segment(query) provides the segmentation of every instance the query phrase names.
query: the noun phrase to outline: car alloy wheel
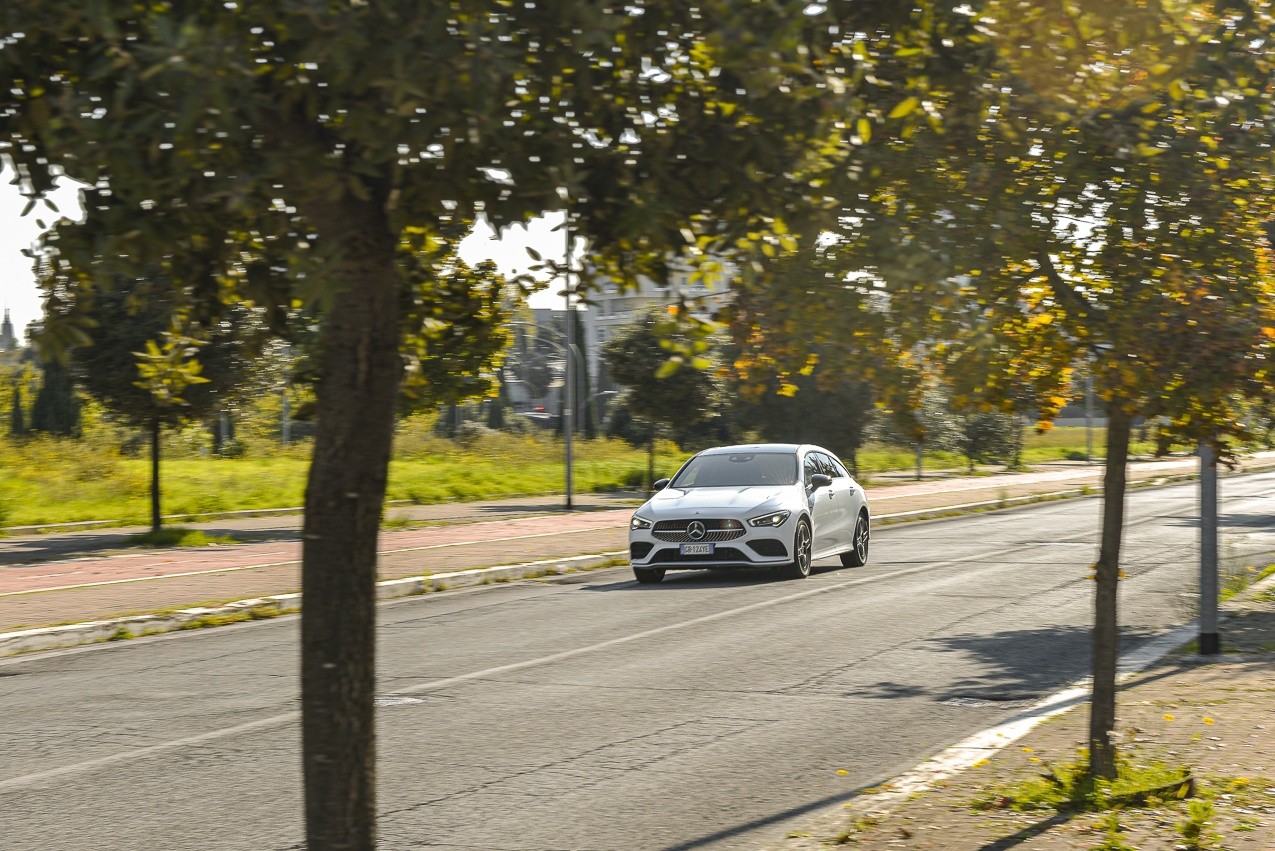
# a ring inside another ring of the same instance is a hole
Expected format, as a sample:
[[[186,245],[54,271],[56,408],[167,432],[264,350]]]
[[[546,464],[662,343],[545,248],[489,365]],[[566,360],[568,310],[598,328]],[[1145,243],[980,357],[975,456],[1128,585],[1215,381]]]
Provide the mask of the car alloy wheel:
[[[860,514],[856,523],[853,541],[853,548],[848,552],[841,554],[840,558],[844,567],[858,567],[867,564],[870,539],[870,527],[868,519],[865,514]]]
[[[784,577],[792,579],[801,579],[810,576],[812,561],[812,551],[813,541],[809,522],[804,518],[799,521],[795,532],[793,549],[794,561],[783,569]]]

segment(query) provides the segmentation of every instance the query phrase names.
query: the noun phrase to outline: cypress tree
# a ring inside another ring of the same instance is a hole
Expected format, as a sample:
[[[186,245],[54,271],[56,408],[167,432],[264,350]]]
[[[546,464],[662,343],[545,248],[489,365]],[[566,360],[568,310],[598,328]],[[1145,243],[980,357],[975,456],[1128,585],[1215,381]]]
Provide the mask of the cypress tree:
[[[21,399],[22,390],[20,381],[14,383],[10,423],[10,434],[17,437],[24,436],[27,432],[27,427]]]
[[[57,361],[41,362],[43,379],[32,408],[29,430],[64,436],[78,436],[80,423],[80,402],[76,396],[68,368]]]

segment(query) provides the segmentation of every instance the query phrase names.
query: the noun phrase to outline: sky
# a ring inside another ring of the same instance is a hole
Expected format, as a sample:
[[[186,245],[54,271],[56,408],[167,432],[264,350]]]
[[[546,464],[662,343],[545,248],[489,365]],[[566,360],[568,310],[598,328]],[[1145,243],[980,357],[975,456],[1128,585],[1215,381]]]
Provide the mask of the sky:
[[[41,316],[41,302],[34,278],[31,259],[22,255],[21,251],[30,246],[41,232],[36,220],[47,216],[45,224],[52,224],[52,214],[39,205],[25,217],[21,215],[27,202],[12,183],[14,172],[9,168],[0,169],[0,311],[8,309],[17,335],[21,340],[26,326]],[[69,187],[54,194],[54,200],[63,214],[79,215],[80,210],[75,189]]]
[[[26,202],[12,182],[14,175],[13,169],[0,169],[0,311],[8,309],[17,335],[21,340],[28,324],[39,319],[42,311],[40,297],[32,269],[32,261],[21,253],[24,248],[29,248],[40,232],[36,219],[47,217],[44,224],[52,224],[54,215],[38,206],[26,217],[21,215]],[[481,222],[460,245],[461,257],[471,264],[487,259],[492,259],[503,274],[512,275],[525,270],[534,263],[525,250],[531,245],[547,259],[563,260],[565,243],[562,232],[552,232],[562,221],[562,213],[557,213],[534,219],[526,226],[508,227],[502,239],[496,239],[490,227]],[[76,188],[68,186],[55,194],[54,199],[62,215],[79,216],[80,210]],[[531,305],[536,308],[562,304],[554,292],[561,288],[551,286],[531,296]]]

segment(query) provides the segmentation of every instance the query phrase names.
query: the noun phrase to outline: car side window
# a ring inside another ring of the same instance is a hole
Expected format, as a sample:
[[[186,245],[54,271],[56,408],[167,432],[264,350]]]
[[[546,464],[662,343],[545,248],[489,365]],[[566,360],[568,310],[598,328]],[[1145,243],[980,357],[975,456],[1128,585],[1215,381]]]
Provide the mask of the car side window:
[[[815,453],[810,453],[805,458],[803,464],[803,476],[805,485],[809,488],[812,484],[812,476],[817,473],[821,472],[817,458]]]
[[[848,478],[848,474],[835,459],[828,455],[823,453],[819,453],[820,460],[825,468],[824,472],[828,475],[835,479],[840,478]]]

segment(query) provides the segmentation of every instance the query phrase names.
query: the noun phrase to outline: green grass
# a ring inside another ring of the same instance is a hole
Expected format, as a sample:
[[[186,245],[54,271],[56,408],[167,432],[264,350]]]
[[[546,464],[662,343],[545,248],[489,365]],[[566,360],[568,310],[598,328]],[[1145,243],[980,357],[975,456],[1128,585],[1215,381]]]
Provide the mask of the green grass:
[[[1023,464],[1035,464],[1068,460],[1084,460],[1086,437],[1084,427],[1058,427],[1038,435],[1034,426],[1024,428]],[[908,448],[868,444],[857,454],[861,475],[865,477],[884,472],[915,469],[915,452]],[[955,469],[965,471],[968,463],[964,456],[954,452],[926,452],[923,458],[923,470],[929,471]],[[1106,428],[1094,428],[1092,432],[1093,460],[1100,463],[1105,456]],[[1133,440],[1129,452],[1134,456],[1151,456],[1155,450],[1155,442]]]
[[[1242,567],[1232,572],[1223,575],[1219,592],[1219,601],[1226,602],[1234,598],[1252,585],[1275,573],[1275,563],[1260,570],[1253,566]]]
[[[237,539],[229,535],[209,536],[201,531],[175,526],[150,531],[129,537],[130,545],[157,548],[175,548],[180,547],[191,548],[215,545],[229,545],[239,543]]]
[[[1134,761],[1124,754],[1117,755],[1117,778],[1113,781],[1092,781],[1087,774],[1087,755],[1083,749],[1076,761],[1057,765],[1047,765],[1047,772],[984,790],[970,803],[974,810],[1006,809],[1018,812],[1049,810],[1060,812],[1105,811],[1116,807],[1153,805],[1167,799],[1177,799],[1189,796],[1191,790],[1190,771],[1183,767],[1173,766],[1157,761],[1143,763]]]
[[[149,521],[149,461],[144,457],[129,457],[119,453],[120,433],[98,425],[82,440],[43,438],[15,440],[0,435],[0,527],[103,520],[140,525]],[[492,433],[464,445],[433,435],[429,418],[414,417],[399,424],[386,498],[425,504],[559,493],[563,492],[563,442],[549,433],[514,434]],[[229,458],[201,455],[202,431],[190,430],[166,436],[162,464],[162,512],[167,516],[196,516],[231,511],[301,507],[311,448],[303,441],[285,449],[260,441],[250,443],[251,450],[241,457]],[[574,442],[573,485],[578,493],[640,486],[645,479],[646,453],[614,439]],[[1024,458],[1032,462],[1056,460],[1084,448],[1084,428],[1057,428],[1038,436],[1032,428],[1026,430]],[[916,456],[908,449],[869,445],[859,453],[860,476],[866,480],[887,470],[913,470]],[[656,477],[671,474],[688,454],[663,441],[657,448]],[[953,453],[926,453],[923,466],[929,471],[966,468],[964,459]],[[1094,445],[1100,451],[1105,432],[1095,428]],[[1150,444],[1136,444],[1134,452],[1149,453]],[[165,546],[194,546],[198,543],[169,544]]]
[[[0,437],[0,525],[19,526],[107,519],[138,524],[149,522],[149,460],[121,456],[116,450],[83,441],[47,439],[15,441]],[[563,443],[550,435],[538,434],[530,436],[498,435],[484,437],[468,447],[433,437],[406,439],[391,464],[386,499],[429,504],[455,500],[475,500],[563,492]],[[229,511],[301,507],[309,461],[308,446],[298,446],[264,457],[198,457],[170,445],[161,465],[162,511],[166,516],[191,516]],[[646,453],[615,440],[577,441],[574,446],[573,483],[576,492],[604,491],[640,485],[645,479]],[[656,460],[656,477],[671,474],[686,456],[669,443],[659,445]],[[162,543],[166,546],[198,546],[194,543]]]

